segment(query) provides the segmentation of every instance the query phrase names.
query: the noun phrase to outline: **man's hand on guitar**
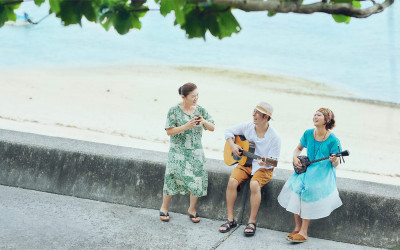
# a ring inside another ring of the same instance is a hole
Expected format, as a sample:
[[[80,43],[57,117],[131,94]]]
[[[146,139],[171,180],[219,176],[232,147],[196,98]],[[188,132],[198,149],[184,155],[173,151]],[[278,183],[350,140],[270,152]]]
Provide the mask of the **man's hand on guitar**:
[[[240,146],[234,143],[233,143],[229,146],[231,146],[232,153],[236,156],[239,156],[237,157],[241,156],[242,153],[238,150],[242,150],[244,149]]]
[[[266,160],[265,156],[261,156],[263,157],[257,159],[258,164],[261,166],[267,166],[266,162],[265,164],[265,158]]]
[[[277,161],[271,158],[268,158],[268,160],[265,156],[261,156],[263,157],[257,159],[258,164],[261,166],[265,166],[271,168],[275,168],[277,165]]]

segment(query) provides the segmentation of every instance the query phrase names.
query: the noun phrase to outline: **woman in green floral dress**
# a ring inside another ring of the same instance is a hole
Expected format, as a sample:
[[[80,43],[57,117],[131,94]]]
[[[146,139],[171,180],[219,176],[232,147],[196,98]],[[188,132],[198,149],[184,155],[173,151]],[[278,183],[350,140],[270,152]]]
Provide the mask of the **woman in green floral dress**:
[[[180,194],[185,195],[190,194],[190,206],[188,210],[189,216],[194,223],[200,222],[200,218],[196,211],[196,205],[198,198],[207,195],[208,177],[207,171],[203,169],[205,158],[201,141],[203,129],[211,131],[214,131],[214,122],[212,118],[205,109],[197,104],[199,96],[197,86],[192,83],[187,83],[178,89],[183,101],[169,109],[165,128],[167,133],[170,137],[170,147],[164,180],[163,197],[163,203],[160,209],[160,219],[163,221],[169,221],[168,206],[173,195]]]

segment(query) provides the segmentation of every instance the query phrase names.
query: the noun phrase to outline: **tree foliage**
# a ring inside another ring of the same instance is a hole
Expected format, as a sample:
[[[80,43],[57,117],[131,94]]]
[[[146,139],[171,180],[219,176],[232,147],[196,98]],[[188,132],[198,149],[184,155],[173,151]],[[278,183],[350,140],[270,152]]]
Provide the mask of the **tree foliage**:
[[[362,9],[359,0],[325,0],[310,4],[302,4],[303,0],[185,0],[154,0],[159,6],[160,13],[164,16],[173,14],[175,18],[175,24],[185,31],[188,38],[205,37],[208,30],[214,36],[220,39],[231,36],[233,33],[237,33],[242,29],[232,13],[232,9],[236,8],[245,11],[267,11],[270,17],[280,13],[285,13],[289,12],[307,14],[318,12],[331,14],[336,22],[343,23],[349,23],[351,17],[367,17],[381,11],[392,4],[394,0],[386,0],[380,4],[372,0],[373,6]],[[63,25],[81,24],[83,16],[89,21],[99,23],[108,31],[112,26],[120,35],[128,33],[132,29],[140,29],[142,24],[140,20],[150,10],[145,0],[47,0],[49,4],[49,13],[54,13],[61,21]],[[0,0],[0,28],[8,21],[16,21],[17,17],[15,12],[25,0]],[[33,0],[37,6],[41,6],[46,0]]]

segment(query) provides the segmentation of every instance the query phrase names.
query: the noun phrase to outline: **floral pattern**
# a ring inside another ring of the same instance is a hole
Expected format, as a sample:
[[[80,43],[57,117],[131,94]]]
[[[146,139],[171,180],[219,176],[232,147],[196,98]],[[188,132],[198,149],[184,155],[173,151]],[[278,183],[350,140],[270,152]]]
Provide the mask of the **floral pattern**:
[[[205,162],[205,157],[201,141],[202,133],[207,128],[203,125],[198,126],[184,131],[178,134],[170,136],[170,147],[164,180],[164,184],[163,193],[167,195],[174,195],[179,194],[186,195],[192,192],[192,195],[196,197],[207,196],[208,178],[207,171],[203,169]],[[178,103],[177,105],[171,107],[168,113],[165,128],[178,127],[184,125],[196,115],[204,116],[203,119],[214,124],[213,119],[203,107],[197,105],[194,113],[190,115],[185,114]]]

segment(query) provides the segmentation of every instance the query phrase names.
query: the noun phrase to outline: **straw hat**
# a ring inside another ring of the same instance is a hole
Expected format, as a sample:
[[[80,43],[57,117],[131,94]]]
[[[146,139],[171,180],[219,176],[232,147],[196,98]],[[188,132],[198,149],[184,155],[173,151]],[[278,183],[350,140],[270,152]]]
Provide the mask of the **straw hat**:
[[[273,112],[273,106],[266,102],[261,102],[256,106],[256,110],[260,111],[262,113],[267,115],[271,117]]]

